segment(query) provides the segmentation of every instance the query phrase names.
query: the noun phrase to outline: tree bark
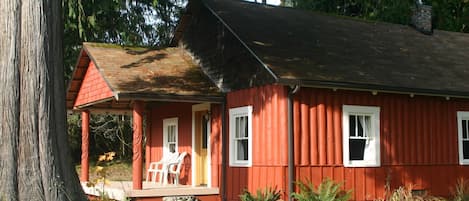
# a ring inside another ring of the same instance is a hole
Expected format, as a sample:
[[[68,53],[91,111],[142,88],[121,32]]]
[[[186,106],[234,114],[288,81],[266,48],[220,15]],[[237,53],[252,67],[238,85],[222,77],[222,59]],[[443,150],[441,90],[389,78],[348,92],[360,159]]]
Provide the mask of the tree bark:
[[[0,186],[0,200],[45,200],[49,201],[62,200],[86,200],[75,171],[70,160],[66,129],[66,118],[62,44],[63,21],[61,11],[61,0],[0,0],[0,60],[1,64],[0,79]]]

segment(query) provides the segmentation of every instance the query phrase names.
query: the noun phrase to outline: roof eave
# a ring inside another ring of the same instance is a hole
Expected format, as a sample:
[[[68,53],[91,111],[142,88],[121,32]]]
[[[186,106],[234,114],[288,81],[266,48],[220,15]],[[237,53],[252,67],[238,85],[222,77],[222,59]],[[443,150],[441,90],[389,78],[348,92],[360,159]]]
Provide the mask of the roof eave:
[[[110,101],[116,99],[113,97],[110,97],[102,99],[96,101],[90,102],[80,105],[75,106],[74,105],[73,110],[77,110],[92,106],[97,104]]]
[[[118,93],[118,100],[132,100],[155,101],[159,101],[182,102],[195,102],[200,103],[204,102],[217,103],[221,103],[225,100],[224,99],[223,95],[190,95],[168,94],[151,94],[147,93],[129,92],[122,92]]]
[[[414,88],[397,87],[389,86],[366,84],[354,83],[340,82],[328,81],[310,80],[292,79],[288,79],[282,78],[278,80],[278,84],[291,86],[295,85],[299,85],[303,87],[325,88],[336,90],[343,89],[341,90],[364,91],[369,91],[373,93],[384,93],[405,94],[413,96],[416,95],[428,96],[441,97],[445,97],[446,99],[453,98],[460,98],[469,99],[469,92],[468,92],[441,90]]]

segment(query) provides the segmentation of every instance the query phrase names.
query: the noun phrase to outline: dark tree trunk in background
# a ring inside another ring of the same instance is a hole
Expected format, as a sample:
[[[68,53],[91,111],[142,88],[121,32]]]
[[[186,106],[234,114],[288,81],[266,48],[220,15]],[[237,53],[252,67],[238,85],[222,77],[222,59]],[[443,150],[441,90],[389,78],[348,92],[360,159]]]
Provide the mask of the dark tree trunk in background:
[[[64,90],[62,41],[63,25],[60,0],[0,0],[0,146],[0,200],[45,200],[49,201],[62,200],[85,200],[78,178],[70,160],[66,129],[66,116]]]

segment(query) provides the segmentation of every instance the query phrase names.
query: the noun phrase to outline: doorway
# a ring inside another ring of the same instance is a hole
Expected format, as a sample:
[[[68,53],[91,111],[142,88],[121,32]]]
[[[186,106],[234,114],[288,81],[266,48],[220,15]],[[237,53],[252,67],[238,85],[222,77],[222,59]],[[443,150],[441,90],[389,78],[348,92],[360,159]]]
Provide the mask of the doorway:
[[[193,159],[194,163],[193,170],[193,186],[203,186],[210,187],[210,119],[209,104],[199,104],[193,106]]]

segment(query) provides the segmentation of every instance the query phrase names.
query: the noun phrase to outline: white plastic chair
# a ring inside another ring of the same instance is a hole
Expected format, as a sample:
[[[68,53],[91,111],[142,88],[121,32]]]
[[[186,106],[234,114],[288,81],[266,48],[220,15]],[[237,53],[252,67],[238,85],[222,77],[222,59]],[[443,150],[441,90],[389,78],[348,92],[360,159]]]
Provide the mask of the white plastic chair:
[[[179,179],[181,167],[185,157],[187,154],[187,152],[184,152],[180,154],[176,162],[172,163],[169,164],[168,174],[174,174],[173,180],[173,184],[178,185],[179,183]]]
[[[172,154],[165,155],[160,161],[156,162],[152,162],[150,163],[148,168],[146,177],[146,181],[156,182],[156,175],[159,174],[159,183],[167,183],[167,176],[169,165],[177,161],[179,153],[170,153]],[[151,173],[151,180],[149,180],[150,176]]]

